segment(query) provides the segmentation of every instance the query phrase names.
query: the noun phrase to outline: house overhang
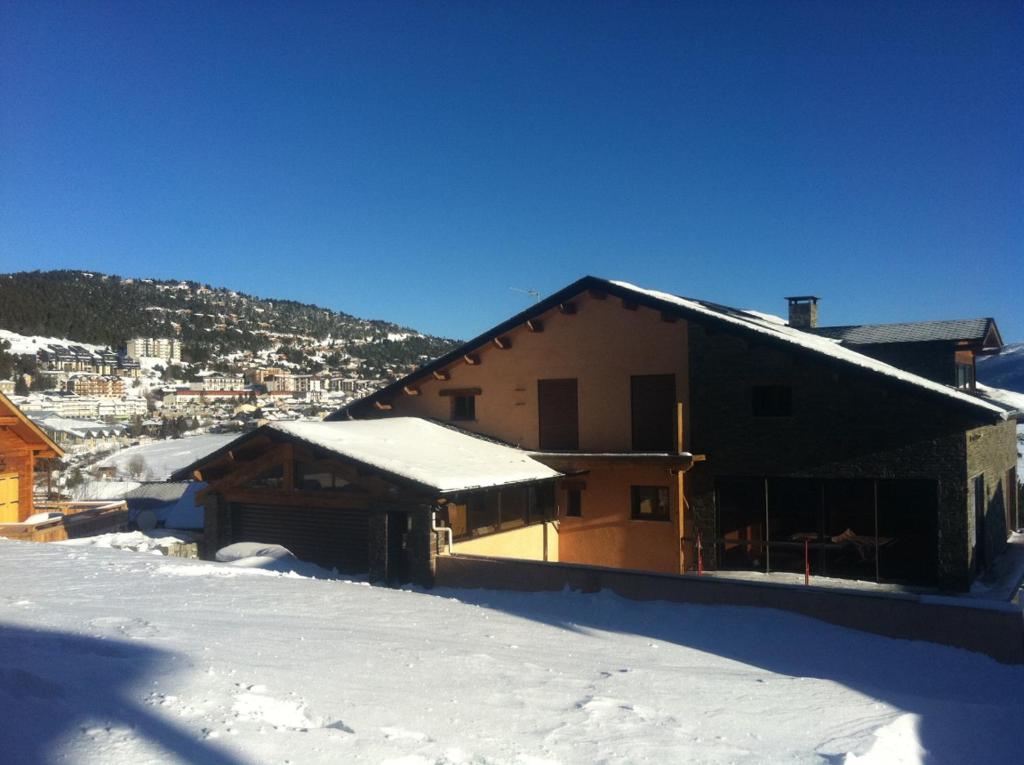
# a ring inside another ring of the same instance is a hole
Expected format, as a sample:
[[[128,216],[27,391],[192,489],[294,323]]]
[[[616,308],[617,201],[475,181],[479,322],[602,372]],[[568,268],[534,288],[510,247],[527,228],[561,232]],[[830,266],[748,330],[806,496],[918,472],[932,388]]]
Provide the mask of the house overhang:
[[[686,452],[675,453],[671,452],[585,452],[563,451],[532,451],[527,453],[534,459],[560,472],[573,473],[598,468],[662,467],[674,472],[687,472],[696,462],[704,461],[705,455],[696,455]]]

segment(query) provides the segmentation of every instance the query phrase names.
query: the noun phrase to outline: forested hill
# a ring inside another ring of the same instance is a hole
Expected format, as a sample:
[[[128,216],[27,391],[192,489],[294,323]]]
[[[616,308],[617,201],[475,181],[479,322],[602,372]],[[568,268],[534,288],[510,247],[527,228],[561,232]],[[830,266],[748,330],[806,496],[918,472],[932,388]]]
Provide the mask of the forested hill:
[[[429,336],[388,322],[364,320],[343,313],[293,301],[266,299],[191,281],[169,281],[129,278],[89,272],[63,270],[25,272],[0,275],[0,328],[26,335],[38,335],[118,347],[131,337],[177,337],[182,341],[185,357],[195,361],[225,357],[240,351],[258,351],[282,346],[325,345],[342,356],[357,357],[385,367],[413,365],[443,353],[453,346],[451,340]]]

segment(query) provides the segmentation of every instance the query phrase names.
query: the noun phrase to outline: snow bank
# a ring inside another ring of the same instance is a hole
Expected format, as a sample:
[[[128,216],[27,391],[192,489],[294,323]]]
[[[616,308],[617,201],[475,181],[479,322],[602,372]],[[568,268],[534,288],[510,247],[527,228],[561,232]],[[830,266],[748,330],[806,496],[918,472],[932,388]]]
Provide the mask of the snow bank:
[[[179,544],[194,541],[189,534],[166,532],[162,531],[151,534],[141,531],[121,532],[60,541],[53,544],[80,547],[93,547],[167,555],[171,548]]]

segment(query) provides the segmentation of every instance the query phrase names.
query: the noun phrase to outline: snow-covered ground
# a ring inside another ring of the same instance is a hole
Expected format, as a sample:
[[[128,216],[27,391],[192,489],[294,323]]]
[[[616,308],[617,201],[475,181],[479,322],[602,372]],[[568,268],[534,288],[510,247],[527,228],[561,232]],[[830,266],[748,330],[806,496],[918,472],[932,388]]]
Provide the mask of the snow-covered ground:
[[[98,467],[117,467],[118,476],[123,479],[138,478],[154,481],[168,480],[173,472],[216,450],[236,438],[238,434],[208,434],[175,439],[163,440],[124,449],[99,462]],[[135,476],[131,472],[137,458],[141,458],[143,470],[141,475]]]
[[[0,758],[6,763],[399,763],[790,763],[1018,763],[1024,748],[1024,670],[961,650],[870,635],[771,610],[630,602],[608,594],[390,590],[353,582],[305,578],[257,569],[101,548],[0,541]]]

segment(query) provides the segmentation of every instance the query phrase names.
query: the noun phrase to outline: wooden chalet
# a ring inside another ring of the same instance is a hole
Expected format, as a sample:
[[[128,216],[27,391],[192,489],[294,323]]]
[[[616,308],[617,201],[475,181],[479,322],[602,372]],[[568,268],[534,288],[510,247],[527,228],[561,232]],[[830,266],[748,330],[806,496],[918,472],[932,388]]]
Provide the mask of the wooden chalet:
[[[63,458],[64,451],[4,395],[0,393],[0,536],[27,541],[53,541],[115,530],[127,523],[127,509],[124,502],[38,502],[35,498],[35,473],[38,467],[50,460]]]
[[[521,450],[454,428],[414,417],[354,422],[304,422],[267,424],[173,474],[172,480],[194,479],[208,483],[196,496],[205,508],[205,558],[223,546],[240,541],[282,544],[302,559],[343,572],[368,575],[374,581],[430,583],[439,541],[438,523],[449,521],[467,503],[495,508],[517,506],[521,526],[536,528],[541,538],[554,514],[554,480],[561,475]]]

